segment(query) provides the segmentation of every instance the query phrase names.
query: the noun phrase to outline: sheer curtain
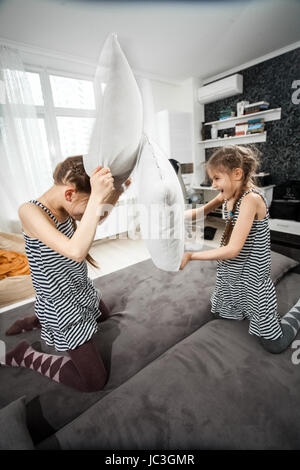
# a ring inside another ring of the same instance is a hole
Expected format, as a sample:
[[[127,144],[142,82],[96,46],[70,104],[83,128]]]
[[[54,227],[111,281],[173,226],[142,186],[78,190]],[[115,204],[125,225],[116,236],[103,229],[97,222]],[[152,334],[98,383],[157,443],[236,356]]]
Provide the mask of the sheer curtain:
[[[18,51],[5,46],[0,46],[0,77],[3,91],[0,106],[0,166],[1,170],[0,181],[0,198],[1,202],[0,219],[0,230],[6,232],[20,232],[21,226],[18,217],[18,206],[32,198],[39,196],[52,185],[51,166],[41,134],[40,126],[29,83],[21,58]]]

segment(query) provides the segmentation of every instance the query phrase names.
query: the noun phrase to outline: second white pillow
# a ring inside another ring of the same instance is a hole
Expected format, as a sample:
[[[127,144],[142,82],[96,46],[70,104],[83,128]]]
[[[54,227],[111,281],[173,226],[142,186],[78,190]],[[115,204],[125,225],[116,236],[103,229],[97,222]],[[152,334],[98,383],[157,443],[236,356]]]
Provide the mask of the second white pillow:
[[[155,142],[151,141],[145,137],[137,164],[136,173],[137,194],[138,198],[141,233],[152,259],[154,264],[160,269],[167,271],[178,271],[180,266],[184,251],[184,200],[181,187],[175,172],[167,157]]]

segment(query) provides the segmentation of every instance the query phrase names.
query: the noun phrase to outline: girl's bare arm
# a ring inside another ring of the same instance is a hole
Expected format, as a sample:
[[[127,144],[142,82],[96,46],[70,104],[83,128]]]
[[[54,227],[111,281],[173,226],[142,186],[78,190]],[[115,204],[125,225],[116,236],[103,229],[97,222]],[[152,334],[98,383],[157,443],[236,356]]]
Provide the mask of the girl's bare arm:
[[[228,245],[218,248],[201,252],[185,253],[183,259],[181,266],[182,270],[190,260],[221,260],[235,258],[240,252],[243,247],[252,226],[256,214],[259,201],[256,194],[250,193],[241,201],[240,212],[238,218],[231,235]]]
[[[222,205],[224,201],[224,199],[221,193],[220,194],[203,206],[199,208],[195,209],[192,209],[185,212],[185,218],[188,219],[195,220],[200,218],[201,217],[205,216],[211,212],[215,211],[214,210]]]
[[[19,215],[22,225],[23,231],[33,238],[38,239],[55,251],[64,256],[79,262],[84,261],[94,239],[96,229],[101,217],[101,204],[106,204],[113,189],[113,179],[110,174],[100,175],[102,174],[94,174],[94,183],[98,189],[91,193],[86,209],[83,215],[79,226],[71,238],[69,238],[63,234],[56,228],[54,223],[47,214],[43,213],[38,206],[28,203],[22,204],[19,209]]]

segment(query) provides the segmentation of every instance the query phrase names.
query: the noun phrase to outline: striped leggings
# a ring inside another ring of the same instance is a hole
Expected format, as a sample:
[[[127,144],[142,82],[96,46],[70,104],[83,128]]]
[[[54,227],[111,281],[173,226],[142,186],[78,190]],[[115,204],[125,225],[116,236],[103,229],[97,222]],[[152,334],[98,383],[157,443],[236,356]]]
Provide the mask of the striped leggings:
[[[258,337],[258,341],[265,350],[273,354],[278,354],[286,350],[291,343],[295,337],[295,334],[293,334],[291,329],[286,325],[282,325],[282,336],[275,340],[267,339],[262,337]],[[215,319],[225,319],[217,313],[212,313]]]

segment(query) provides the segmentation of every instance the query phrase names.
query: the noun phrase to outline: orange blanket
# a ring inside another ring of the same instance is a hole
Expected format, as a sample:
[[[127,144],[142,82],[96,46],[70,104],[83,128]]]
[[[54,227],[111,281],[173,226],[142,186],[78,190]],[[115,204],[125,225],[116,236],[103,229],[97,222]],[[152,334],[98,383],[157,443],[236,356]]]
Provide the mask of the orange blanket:
[[[11,251],[0,250],[0,280],[1,280],[7,277],[22,275],[26,275],[30,274],[30,270],[28,260],[26,255],[17,252]]]

